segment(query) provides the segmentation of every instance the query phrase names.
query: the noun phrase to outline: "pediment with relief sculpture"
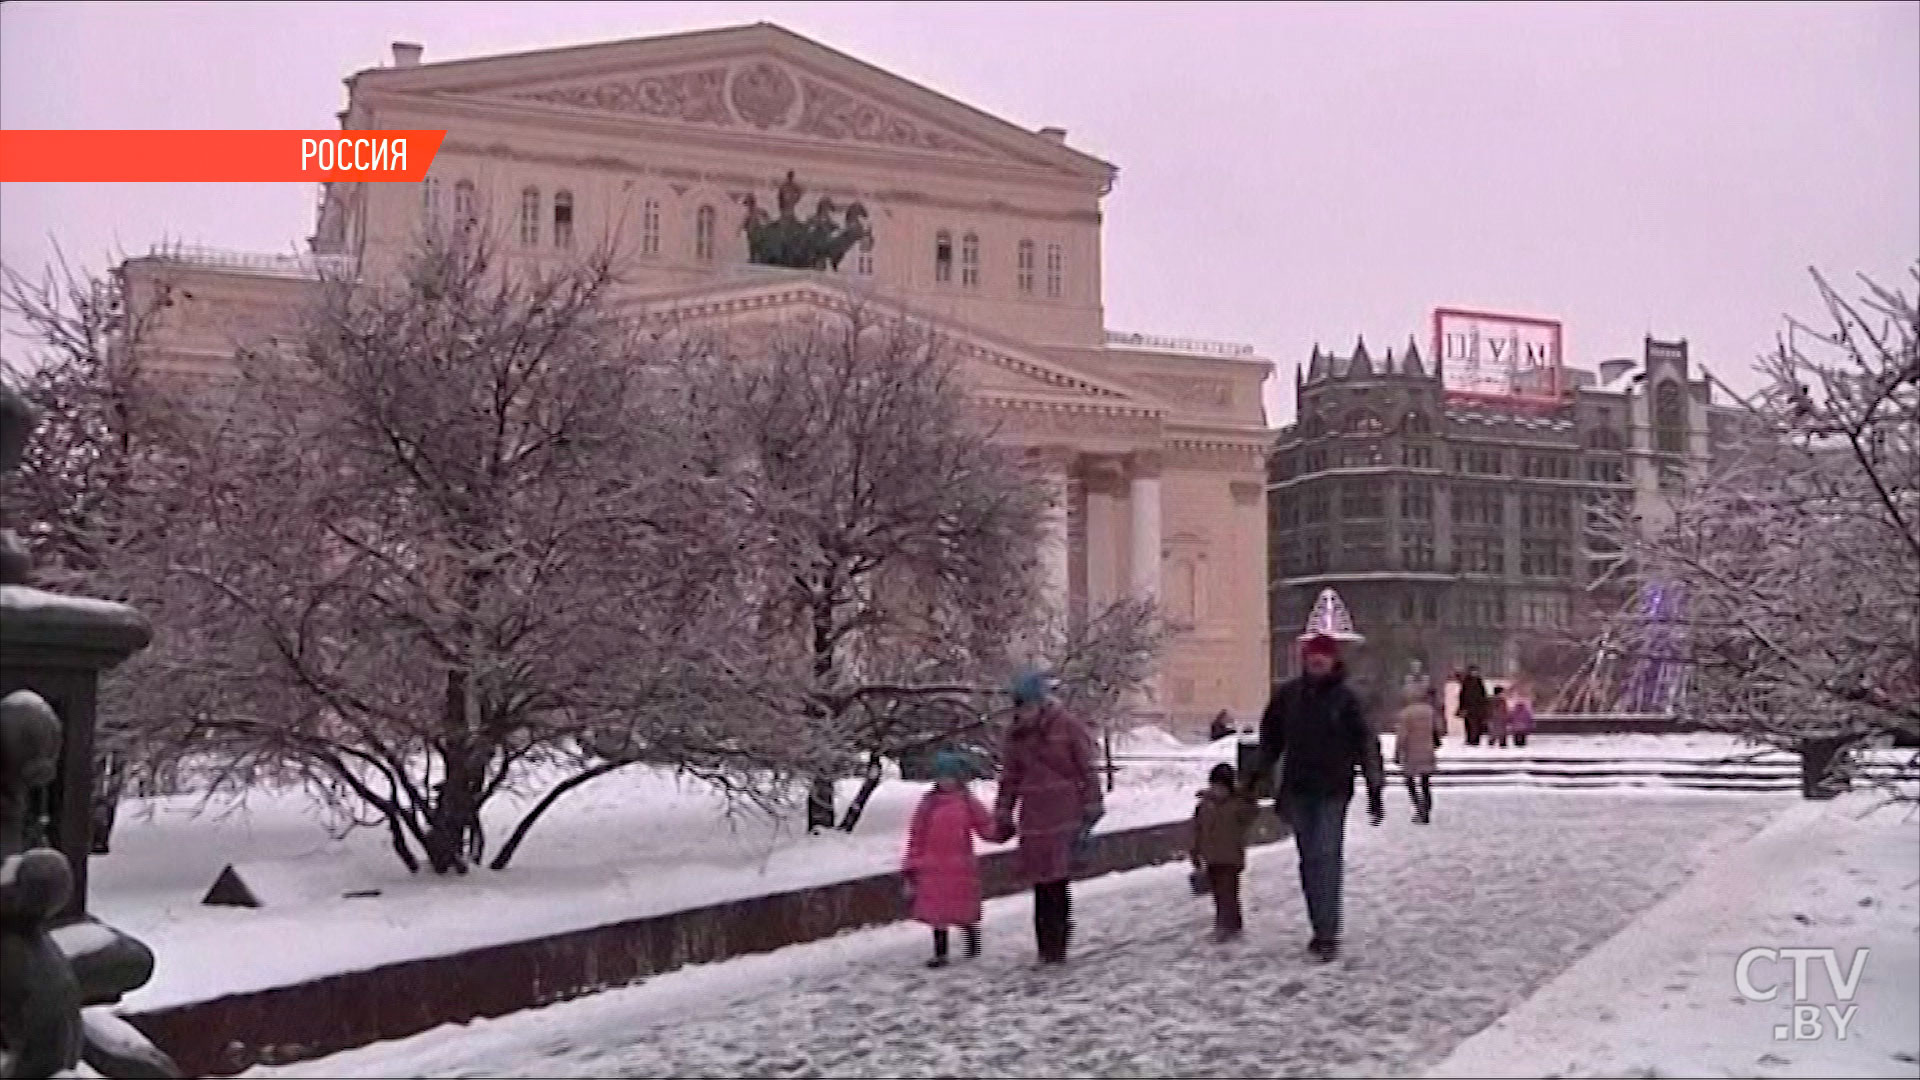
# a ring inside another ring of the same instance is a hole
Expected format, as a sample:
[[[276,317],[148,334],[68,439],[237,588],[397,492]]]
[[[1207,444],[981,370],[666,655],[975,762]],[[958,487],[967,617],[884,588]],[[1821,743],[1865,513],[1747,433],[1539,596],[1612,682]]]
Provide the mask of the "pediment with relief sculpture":
[[[369,71],[370,84],[395,93],[535,106],[690,125],[712,131],[783,136],[1102,176],[1111,174],[1111,166],[1047,138],[992,117],[778,27],[759,25],[534,53]]]
[[[1056,403],[1156,420],[1165,414],[1165,404],[1134,389],[1046,357],[977,329],[929,319],[958,360],[966,382],[983,397],[996,400]],[[703,326],[779,321],[812,314],[844,314],[862,305],[879,317],[925,317],[883,300],[855,295],[828,275],[794,271],[760,270],[739,281],[694,288],[676,294],[648,297],[639,304],[656,325]]]

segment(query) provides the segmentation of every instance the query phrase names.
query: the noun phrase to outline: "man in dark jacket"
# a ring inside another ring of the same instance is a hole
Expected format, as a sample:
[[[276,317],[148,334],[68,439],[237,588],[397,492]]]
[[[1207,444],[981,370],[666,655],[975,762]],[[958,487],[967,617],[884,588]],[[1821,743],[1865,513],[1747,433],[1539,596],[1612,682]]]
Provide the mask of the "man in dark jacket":
[[[1341,918],[1344,830],[1356,769],[1366,780],[1369,816],[1376,827],[1384,818],[1384,771],[1379,742],[1346,678],[1334,638],[1317,634],[1303,643],[1303,675],[1277,686],[1261,721],[1260,750],[1249,790],[1257,791],[1277,761],[1281,767],[1275,807],[1292,827],[1300,860],[1300,876],[1313,934],[1308,949],[1316,961],[1329,961],[1337,957]]]
[[[1465,725],[1467,745],[1478,746],[1486,729],[1487,716],[1490,704],[1490,696],[1477,666],[1469,666],[1460,683],[1458,695],[1458,711]]]

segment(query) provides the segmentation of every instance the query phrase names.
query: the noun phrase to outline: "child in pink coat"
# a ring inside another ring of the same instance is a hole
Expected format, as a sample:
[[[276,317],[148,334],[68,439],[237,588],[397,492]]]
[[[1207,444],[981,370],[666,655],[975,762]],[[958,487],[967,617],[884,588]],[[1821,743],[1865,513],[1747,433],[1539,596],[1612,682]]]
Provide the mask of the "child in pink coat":
[[[911,820],[902,874],[915,919],[932,927],[934,954],[926,966],[937,969],[947,966],[950,928],[962,927],[967,957],[976,957],[980,951],[979,925],[982,914],[982,889],[973,838],[997,839],[990,814],[968,789],[969,765],[964,757],[952,751],[941,751],[934,760],[936,783],[918,804]]]

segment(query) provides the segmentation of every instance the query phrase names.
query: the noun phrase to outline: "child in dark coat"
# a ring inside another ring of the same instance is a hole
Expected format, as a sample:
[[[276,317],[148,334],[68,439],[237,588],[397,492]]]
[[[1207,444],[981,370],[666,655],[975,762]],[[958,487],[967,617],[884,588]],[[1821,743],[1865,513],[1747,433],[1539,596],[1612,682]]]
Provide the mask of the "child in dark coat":
[[[1215,903],[1215,941],[1226,941],[1238,936],[1243,928],[1239,883],[1245,865],[1249,831],[1258,805],[1251,795],[1238,792],[1234,767],[1224,762],[1213,766],[1207,788],[1200,792],[1193,820],[1192,860],[1197,874],[1203,874]]]

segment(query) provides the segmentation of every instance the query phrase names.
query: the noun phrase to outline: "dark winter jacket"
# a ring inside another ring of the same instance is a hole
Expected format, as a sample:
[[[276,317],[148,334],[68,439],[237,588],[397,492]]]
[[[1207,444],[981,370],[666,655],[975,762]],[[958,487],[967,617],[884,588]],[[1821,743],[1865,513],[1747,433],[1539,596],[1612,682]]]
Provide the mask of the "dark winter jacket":
[[[1193,820],[1192,860],[1199,866],[1245,866],[1249,830],[1256,814],[1256,804],[1252,797],[1233,793],[1213,784],[1200,792]]]
[[[1344,666],[1337,666],[1325,679],[1303,674],[1277,687],[1261,720],[1259,757],[1255,772],[1260,778],[1270,774],[1277,760],[1281,768],[1279,792],[1283,798],[1289,794],[1351,797],[1355,770],[1364,775],[1370,795],[1384,787],[1384,770],[1378,738],[1367,720],[1357,697],[1346,683]]]
[[[1467,675],[1462,679],[1458,694],[1458,709],[1461,716],[1478,720],[1487,718],[1491,699],[1483,679],[1476,675]]]

